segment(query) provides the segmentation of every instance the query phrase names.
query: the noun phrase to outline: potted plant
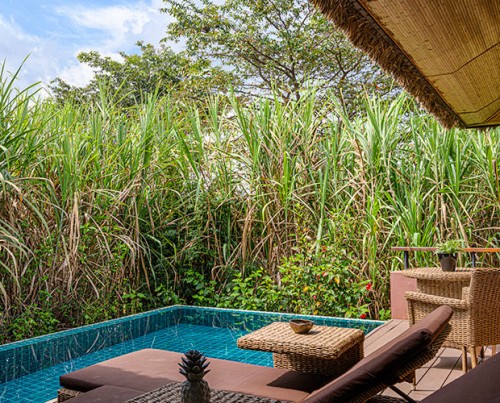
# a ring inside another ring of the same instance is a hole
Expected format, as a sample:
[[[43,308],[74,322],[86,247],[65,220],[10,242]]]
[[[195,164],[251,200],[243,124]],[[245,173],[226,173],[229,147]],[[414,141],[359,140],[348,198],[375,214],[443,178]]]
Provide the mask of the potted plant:
[[[458,252],[462,251],[465,243],[461,240],[457,239],[455,240],[449,240],[445,242],[436,245],[436,254],[437,254],[443,271],[454,271],[456,267],[457,260],[457,256]]]

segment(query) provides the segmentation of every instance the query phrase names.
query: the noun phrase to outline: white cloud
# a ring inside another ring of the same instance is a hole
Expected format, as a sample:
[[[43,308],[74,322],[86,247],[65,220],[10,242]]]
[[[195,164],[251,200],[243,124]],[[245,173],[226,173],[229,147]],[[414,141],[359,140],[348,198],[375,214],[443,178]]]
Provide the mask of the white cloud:
[[[7,18],[0,13],[0,54],[7,58],[7,69],[11,71],[17,69],[25,57],[31,55],[21,71],[18,87],[23,87],[36,81],[48,83],[57,76],[74,85],[85,85],[92,78],[92,71],[88,66],[80,64],[76,59],[76,55],[82,51],[96,50],[103,55],[118,59],[120,50],[130,53],[138,49],[134,46],[138,40],[157,45],[164,34],[171,17],[158,11],[164,5],[162,0],[146,0],[135,2],[128,0],[125,4],[119,5],[95,7],[83,4],[73,3],[71,7],[59,7],[51,11],[50,17],[65,23],[57,24],[45,28],[51,32],[47,35],[41,36],[30,34],[11,18]]]
[[[57,70],[58,64],[50,55],[53,50],[50,43],[44,39],[26,32],[12,19],[7,19],[0,14],[0,54],[5,55],[6,69],[8,72],[13,73],[20,67],[24,59],[29,55],[27,60],[20,70],[18,77],[18,88],[25,87],[35,82],[49,80],[54,71]]]
[[[99,36],[101,39],[100,43],[94,44],[93,49],[103,52],[114,52],[128,49],[138,40],[142,40],[156,44],[165,34],[165,30],[170,18],[167,15],[159,13],[159,7],[162,2],[157,0],[153,0],[148,4],[141,2],[135,4],[119,5],[95,8],[81,5],[80,6],[64,7],[56,9],[56,12],[70,19],[79,28],[94,30],[102,32]],[[153,30],[149,29],[152,25],[156,28]]]
[[[76,60],[76,56],[82,52],[86,52],[97,49],[93,48],[81,48],[74,52],[75,61],[62,70],[58,76],[66,82],[71,85],[82,86],[90,82],[94,75],[93,73],[93,69],[89,66]],[[104,57],[109,57],[113,60],[120,61],[124,60],[119,53],[102,51],[99,53]]]
[[[152,0],[149,4],[142,2],[132,5],[119,5],[95,8],[83,6],[57,8],[57,13],[70,19],[78,29],[99,31],[97,42],[87,44],[76,51],[75,55],[83,51],[96,50],[104,56],[108,56],[114,59],[120,59],[118,51],[130,52],[135,50],[134,46],[138,40],[157,45],[165,35],[166,27],[170,19],[169,15],[162,14],[158,11],[163,4],[162,0]],[[77,65],[73,64],[60,72],[59,76],[68,82],[77,85],[84,85],[92,78],[91,69],[87,66]]]
[[[36,36],[30,35],[22,30],[16,23],[13,18],[8,19],[0,14],[0,33],[3,33],[0,36],[0,51],[3,52],[7,51],[7,49],[11,49],[20,50],[14,45],[23,44],[30,46],[36,45],[39,41]],[[12,43],[12,39],[14,39],[16,43]]]
[[[81,86],[86,84],[92,80],[93,76],[93,72],[92,68],[85,64],[76,63],[65,68],[59,75],[59,79],[60,78],[71,85]]]

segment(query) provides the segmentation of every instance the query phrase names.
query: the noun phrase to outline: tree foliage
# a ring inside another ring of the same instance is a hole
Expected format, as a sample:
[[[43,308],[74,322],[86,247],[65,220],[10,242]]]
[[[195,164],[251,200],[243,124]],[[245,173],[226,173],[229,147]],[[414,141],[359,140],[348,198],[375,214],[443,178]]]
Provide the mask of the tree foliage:
[[[213,67],[208,60],[190,58],[183,53],[175,52],[164,44],[156,48],[152,45],[138,42],[140,53],[132,54],[120,53],[122,60],[118,61],[106,56],[102,56],[98,51],[83,52],[78,55],[78,60],[89,65],[94,70],[95,75],[91,82],[83,88],[72,86],[58,78],[51,83],[52,92],[58,101],[71,100],[78,102],[87,102],[99,96],[102,88],[106,87],[108,93],[113,93],[119,105],[130,106],[142,102],[148,94],[158,92],[159,96],[175,93],[177,97],[202,98],[211,93],[217,93],[226,89],[229,81],[233,79],[230,75],[219,67]]]
[[[174,17],[175,21],[168,26],[166,40],[185,40],[188,54],[198,60],[209,60],[225,66],[235,76],[243,80],[239,90],[253,95],[267,93],[275,86],[284,99],[298,98],[301,90],[310,83],[319,85],[323,92],[330,89],[338,96],[343,95],[343,99],[355,99],[362,91],[363,86],[374,87],[386,92],[391,86],[391,80],[363,54],[352,47],[343,34],[338,31],[306,0],[269,0],[263,1],[227,0],[221,5],[209,0],[196,1],[190,0],[164,0],[166,6],[163,10]]]
[[[161,97],[167,93],[183,98],[205,99],[208,94],[225,93],[232,87],[241,96],[259,96],[279,93],[283,100],[298,99],[302,91],[310,85],[318,87],[318,96],[332,92],[352,111],[359,105],[366,89],[384,94],[392,89],[392,81],[363,54],[352,47],[342,33],[338,32],[307,0],[282,0],[260,1],[226,0],[223,4],[210,0],[164,0],[166,7],[161,10],[168,13],[175,19],[166,29],[166,36],[159,48],[138,41],[139,53],[135,54],[120,53],[122,60],[118,61],[94,51],[80,53],[78,59],[94,69],[95,78],[84,88],[73,87],[59,78],[52,83],[51,88],[56,99],[84,102],[97,98],[105,87],[108,93],[117,94],[117,103],[127,107],[143,101],[146,95],[157,91]],[[178,41],[185,44],[185,50],[177,52],[166,46],[166,41]]]

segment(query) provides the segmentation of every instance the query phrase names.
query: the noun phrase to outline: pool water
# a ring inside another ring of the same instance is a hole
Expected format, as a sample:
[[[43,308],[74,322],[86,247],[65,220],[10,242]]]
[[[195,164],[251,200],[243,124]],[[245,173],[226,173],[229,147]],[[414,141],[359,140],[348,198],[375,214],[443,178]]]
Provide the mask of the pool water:
[[[241,336],[275,321],[288,321],[291,317],[309,318],[306,316],[223,309],[174,306],[71,330],[0,346],[0,402],[45,402],[56,397],[59,386],[59,376],[90,365],[131,352],[147,348],[154,348],[180,352],[184,352],[190,349],[199,349],[209,357],[226,359],[267,366],[272,366],[272,353],[239,349],[235,341]],[[309,317],[319,325],[362,328],[367,334],[383,322],[323,317]]]

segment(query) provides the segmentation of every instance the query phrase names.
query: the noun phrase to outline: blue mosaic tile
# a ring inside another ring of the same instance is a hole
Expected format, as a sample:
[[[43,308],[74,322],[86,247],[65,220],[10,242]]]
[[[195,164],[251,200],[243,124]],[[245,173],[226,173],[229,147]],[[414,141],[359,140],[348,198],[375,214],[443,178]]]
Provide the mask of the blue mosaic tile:
[[[366,333],[379,326],[382,322],[300,315],[206,308],[174,306],[140,314],[0,346],[0,402],[43,402],[55,398],[59,384],[58,380],[60,375],[121,355],[146,348],[155,348],[179,352],[184,352],[193,348],[200,349],[209,357],[225,359],[267,366],[272,366],[272,353],[237,349],[236,340],[244,334],[276,321],[287,321],[293,318],[309,318],[319,325],[362,328]]]

